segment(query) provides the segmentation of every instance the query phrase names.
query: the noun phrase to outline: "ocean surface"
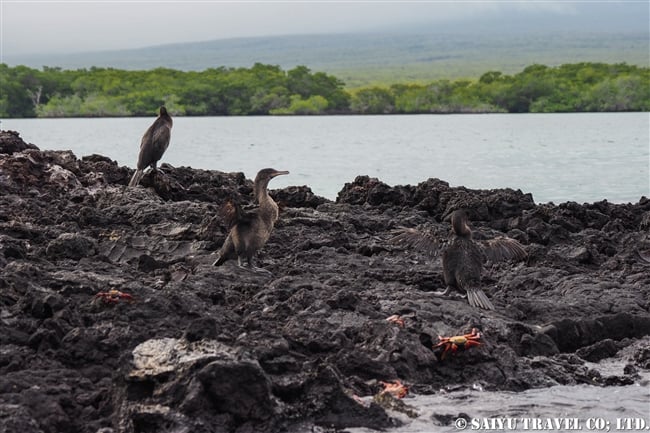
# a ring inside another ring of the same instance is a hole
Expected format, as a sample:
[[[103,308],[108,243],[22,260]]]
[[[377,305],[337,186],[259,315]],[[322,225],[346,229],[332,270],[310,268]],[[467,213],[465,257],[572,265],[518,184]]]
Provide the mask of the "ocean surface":
[[[650,113],[577,113],[567,114],[400,115],[396,116],[218,117],[175,117],[170,147],[161,161],[173,165],[230,172],[241,171],[252,179],[259,169],[267,167],[290,171],[291,175],[274,180],[270,187],[278,188],[290,185],[308,185],[317,194],[334,200],[345,183],[363,174],[375,177],[390,185],[416,184],[433,177],[447,181],[450,185],[481,189],[508,187],[532,193],[536,203],[575,201],[580,203],[607,200],[614,203],[637,202],[641,196],[650,196]],[[44,149],[71,150],[79,157],[95,153],[108,156],[122,165],[135,167],[141,137],[155,117],[147,118],[52,119],[1,119],[0,128],[19,131],[23,139]]]

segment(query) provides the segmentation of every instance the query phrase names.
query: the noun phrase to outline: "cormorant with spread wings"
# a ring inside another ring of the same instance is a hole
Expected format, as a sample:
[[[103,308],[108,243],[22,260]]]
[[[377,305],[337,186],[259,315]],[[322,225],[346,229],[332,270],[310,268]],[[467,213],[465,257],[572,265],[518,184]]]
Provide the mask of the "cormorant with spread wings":
[[[454,289],[462,293],[466,293],[469,304],[479,308],[493,310],[494,306],[480,287],[480,281],[483,264],[486,260],[497,261],[512,259],[521,260],[526,258],[527,254],[522,244],[514,239],[507,237],[500,237],[483,241],[476,241],[472,239],[472,232],[470,228],[467,212],[463,210],[456,210],[451,215],[452,234],[447,243],[442,241],[433,234],[410,228],[400,229],[397,235],[391,239],[392,243],[420,249],[433,256],[437,256],[442,249],[443,276],[447,286],[442,295],[446,296]]]

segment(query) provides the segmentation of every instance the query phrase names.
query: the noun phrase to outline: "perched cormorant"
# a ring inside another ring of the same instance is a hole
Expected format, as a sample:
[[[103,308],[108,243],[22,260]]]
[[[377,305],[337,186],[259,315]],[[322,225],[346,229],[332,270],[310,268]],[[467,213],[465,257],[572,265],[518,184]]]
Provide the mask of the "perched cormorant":
[[[279,175],[288,175],[289,171],[280,171],[270,168],[266,168],[259,171],[254,182],[254,194],[259,206],[251,211],[243,211],[239,205],[229,202],[225,207],[225,218],[230,230],[228,235],[218,254],[218,258],[212,265],[219,266],[229,259],[237,258],[240,266],[242,266],[242,260],[245,259],[249,267],[253,268],[252,260],[256,252],[262,248],[269,238],[279,214],[278,206],[268,193],[267,187],[270,180]]]
[[[470,305],[484,309],[493,310],[494,306],[481,289],[480,284],[481,273],[483,264],[486,260],[495,261],[514,259],[520,260],[527,257],[527,253],[519,242],[511,238],[503,237],[477,242],[472,239],[472,232],[469,226],[467,213],[463,210],[456,210],[451,215],[452,234],[442,255],[443,275],[447,288],[441,295],[446,296],[453,289],[466,294]],[[429,233],[425,233],[414,229],[401,229],[398,235],[391,240],[394,243],[420,248],[435,256],[444,247],[438,238]]]
[[[173,123],[172,119],[169,115],[165,106],[160,106],[159,115],[152,125],[147,129],[142,138],[141,143],[139,156],[137,164],[137,169],[129,183],[130,187],[138,185],[144,174],[144,170],[150,166],[155,172],[157,163],[159,161],[169,145],[171,134],[171,130]]]

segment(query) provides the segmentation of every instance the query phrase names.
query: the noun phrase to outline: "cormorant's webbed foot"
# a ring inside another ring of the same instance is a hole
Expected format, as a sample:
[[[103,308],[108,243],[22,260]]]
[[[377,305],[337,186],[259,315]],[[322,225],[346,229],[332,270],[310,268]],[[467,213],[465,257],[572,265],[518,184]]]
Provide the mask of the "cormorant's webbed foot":
[[[160,175],[164,177],[166,177],[166,175],[164,171],[159,168],[155,166],[151,167],[151,173],[153,176],[157,176]]]

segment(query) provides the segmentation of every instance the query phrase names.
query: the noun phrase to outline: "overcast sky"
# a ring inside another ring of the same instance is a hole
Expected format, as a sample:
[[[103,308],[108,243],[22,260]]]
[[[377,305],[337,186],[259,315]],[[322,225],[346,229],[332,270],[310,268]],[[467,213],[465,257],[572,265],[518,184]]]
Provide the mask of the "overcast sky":
[[[589,2],[545,1],[532,0],[516,1],[463,0],[435,1],[291,1],[128,1],[35,1],[0,0],[1,22],[1,54],[8,56],[42,53],[65,53],[133,48],[164,44],[250,36],[361,31],[375,31],[399,26],[404,24],[455,20],[467,17],[492,16],[518,9],[534,13],[555,14],[564,16],[575,14]],[[621,7],[647,5],[647,0],[618,1]]]

